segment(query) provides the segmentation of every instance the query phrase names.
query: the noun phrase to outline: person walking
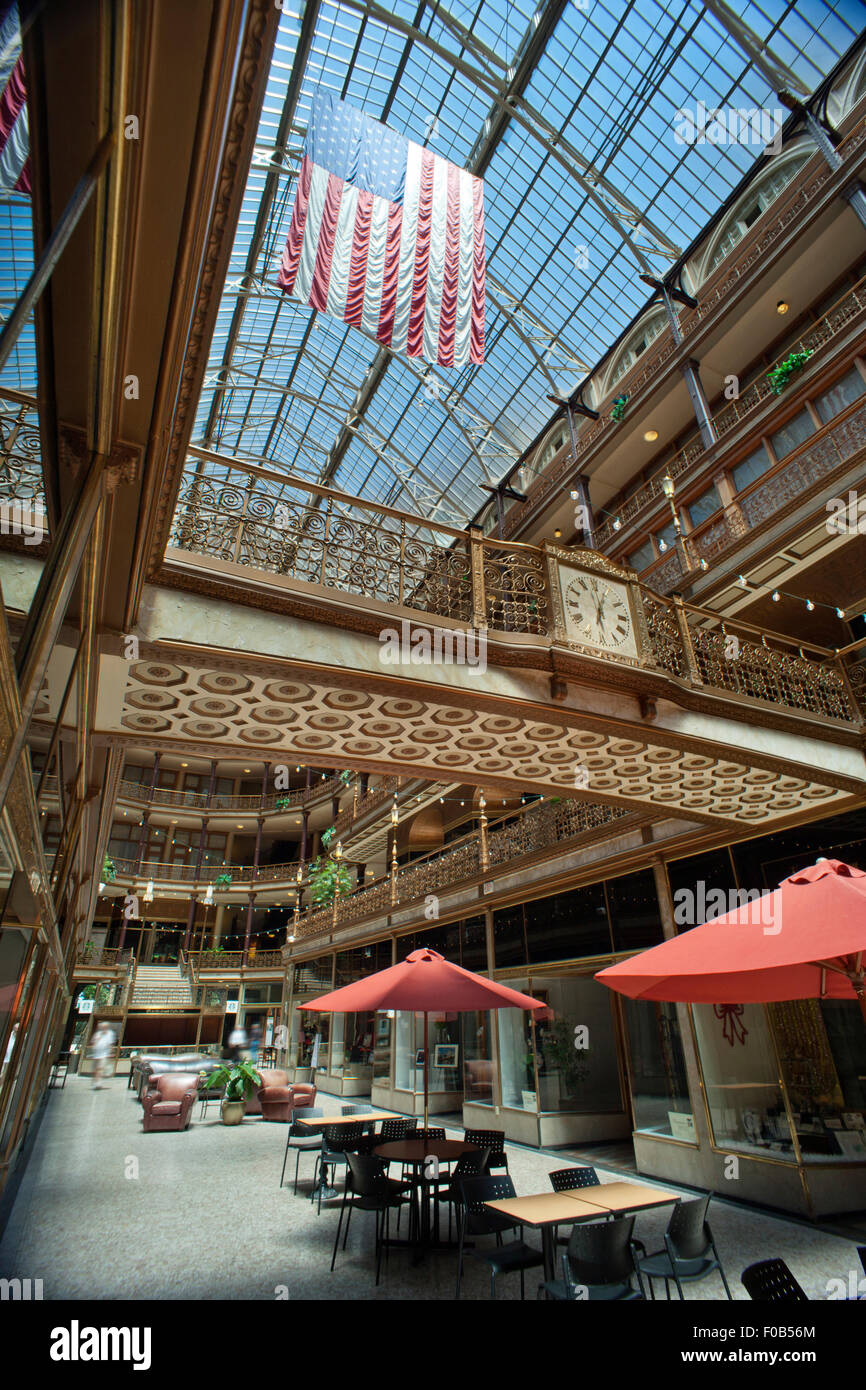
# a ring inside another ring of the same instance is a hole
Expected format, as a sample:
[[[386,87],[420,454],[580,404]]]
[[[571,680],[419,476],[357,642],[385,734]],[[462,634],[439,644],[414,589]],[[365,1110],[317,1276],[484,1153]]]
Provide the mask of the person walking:
[[[249,1036],[249,1047],[252,1065],[256,1067],[258,1060],[258,1056],[263,1034],[261,1026],[258,1022],[254,1022],[251,1026]]]
[[[241,1060],[243,1051],[247,1046],[247,1035],[245,1030],[241,1027],[236,1026],[231,1033],[228,1040],[228,1044],[231,1051],[233,1061],[238,1062]]]
[[[90,1052],[93,1063],[93,1090],[103,1089],[102,1080],[107,1060],[113,1053],[115,1042],[115,1034],[104,1020],[98,1024],[96,1031],[91,1040]]]

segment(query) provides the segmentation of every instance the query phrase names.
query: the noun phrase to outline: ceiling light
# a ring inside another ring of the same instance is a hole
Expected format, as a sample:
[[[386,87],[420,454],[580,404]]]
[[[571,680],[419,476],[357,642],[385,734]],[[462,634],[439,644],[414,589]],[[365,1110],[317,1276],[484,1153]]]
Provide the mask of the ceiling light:
[[[243,771],[248,774],[252,770],[249,768],[244,768]]]
[[[643,437],[646,442],[655,442],[658,438],[658,431],[654,429],[645,430]]]
[[[561,538],[562,533],[560,528],[556,528],[554,531],[554,536],[557,540]]]
[[[776,309],[777,314],[782,315],[786,314],[788,311],[790,306],[786,301],[782,300],[777,302]]]
[[[184,762],[182,762],[180,766],[184,768],[188,766],[188,763]]]

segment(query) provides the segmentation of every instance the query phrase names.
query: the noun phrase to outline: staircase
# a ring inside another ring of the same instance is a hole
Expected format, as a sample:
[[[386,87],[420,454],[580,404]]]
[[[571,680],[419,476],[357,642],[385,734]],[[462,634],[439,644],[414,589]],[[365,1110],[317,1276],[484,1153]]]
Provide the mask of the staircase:
[[[182,975],[178,965],[153,966],[137,966],[133,992],[130,1007],[136,1009],[177,1007],[175,1008],[190,1008],[193,1004],[189,980]]]

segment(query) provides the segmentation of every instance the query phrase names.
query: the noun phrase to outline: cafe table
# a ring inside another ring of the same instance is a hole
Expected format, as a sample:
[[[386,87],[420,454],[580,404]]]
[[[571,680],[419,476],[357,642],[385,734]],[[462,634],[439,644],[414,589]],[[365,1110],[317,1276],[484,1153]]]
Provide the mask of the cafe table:
[[[607,1211],[582,1199],[587,1189],[582,1189],[580,1194],[568,1192],[556,1193],[552,1192],[490,1201],[484,1205],[522,1225],[541,1230],[545,1282],[555,1279],[555,1246],[556,1228],[560,1225],[604,1219]]]
[[[328,1127],[345,1126],[360,1123],[367,1125],[382,1120],[395,1118],[393,1112],[380,1112],[372,1111],[347,1115],[341,1114],[312,1116],[307,1119],[304,1108],[293,1112],[293,1123],[289,1125],[286,1143],[286,1156],[288,1153],[293,1124],[300,1123],[312,1130],[322,1131]],[[330,1200],[338,1196],[336,1189],[328,1186],[326,1165],[321,1164],[319,1186],[314,1188],[310,1198],[314,1201],[320,1187],[322,1200]]]
[[[407,1139],[385,1143],[377,1147],[374,1153],[390,1162],[399,1162],[413,1170],[412,1182],[418,1198],[415,1229],[418,1233],[418,1242],[422,1248],[431,1248],[430,1195],[432,1185],[439,1179],[439,1164],[454,1162],[466,1153],[476,1151],[477,1145],[461,1140],[419,1140]]]
[[[679,1194],[666,1192],[641,1184],[624,1181],[617,1181],[584,1188],[567,1190],[562,1194],[599,1208],[605,1213],[622,1213],[671,1205],[680,1200]]]

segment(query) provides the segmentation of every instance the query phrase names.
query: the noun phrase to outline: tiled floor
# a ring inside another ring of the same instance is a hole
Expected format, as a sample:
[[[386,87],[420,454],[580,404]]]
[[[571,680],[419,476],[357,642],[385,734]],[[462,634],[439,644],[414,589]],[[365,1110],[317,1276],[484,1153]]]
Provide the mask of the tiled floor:
[[[185,1133],[142,1134],[139,1105],[121,1077],[96,1093],[83,1078],[71,1077],[65,1089],[53,1091],[0,1248],[0,1277],[42,1278],[45,1299],[311,1299],[453,1299],[456,1261],[452,1252],[435,1253],[414,1267],[405,1251],[394,1251],[378,1289],[374,1287],[372,1214],[356,1214],[346,1252],[340,1252],[334,1274],[329,1269],[338,1202],[316,1215],[315,1206],[279,1183],[286,1129],[252,1117],[236,1128],[222,1126],[215,1105]],[[738,1275],[752,1261],[775,1254],[784,1257],[811,1298],[826,1298],[828,1279],[863,1275],[852,1242],[776,1216],[716,1201],[710,1206],[710,1220],[735,1298],[746,1298]],[[547,1173],[568,1163],[568,1156],[509,1146],[510,1173],[520,1195],[549,1190]],[[652,1250],[660,1244],[669,1209],[639,1215],[635,1232]],[[463,1297],[487,1298],[490,1292],[486,1270],[468,1259]],[[720,1281],[716,1276],[686,1289],[691,1299],[723,1298]],[[514,1276],[501,1279],[499,1297],[519,1298],[519,1280]],[[538,1278],[533,1271],[527,1277],[527,1296],[534,1297]],[[301,1160],[301,1174],[311,1178],[313,1160],[307,1155]],[[615,1180],[620,1174],[599,1168],[603,1180]],[[539,1244],[538,1233],[527,1231],[527,1241]]]

